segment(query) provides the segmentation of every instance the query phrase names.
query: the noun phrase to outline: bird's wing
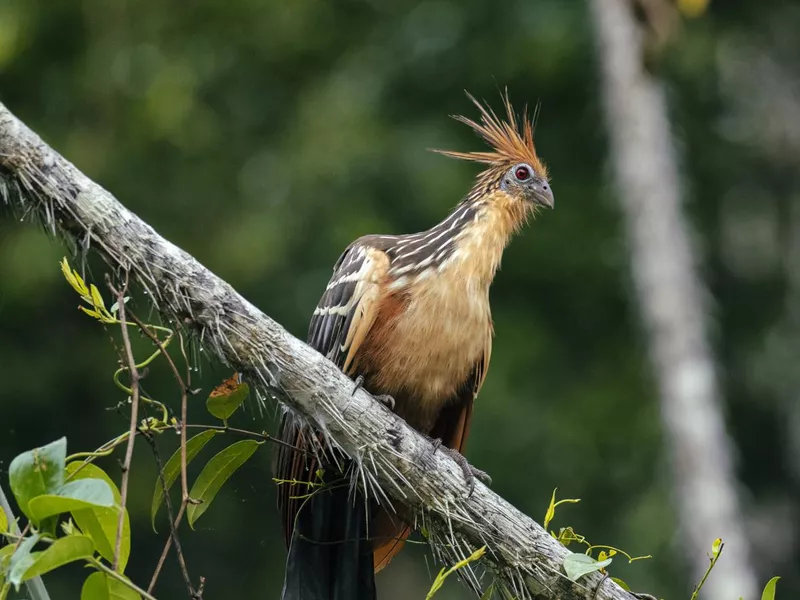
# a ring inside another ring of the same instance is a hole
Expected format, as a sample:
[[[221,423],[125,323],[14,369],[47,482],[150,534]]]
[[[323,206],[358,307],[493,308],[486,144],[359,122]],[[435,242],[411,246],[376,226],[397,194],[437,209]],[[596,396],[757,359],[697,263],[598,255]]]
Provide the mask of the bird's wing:
[[[433,439],[439,438],[445,446],[455,449],[462,453],[466,445],[470,426],[474,401],[481,389],[487,373],[491,356],[491,336],[488,336],[483,355],[475,364],[469,378],[464,383],[457,394],[456,400],[445,405],[438,417],[430,434]]]
[[[439,438],[445,446],[455,449],[462,453],[468,436],[474,402],[484,382],[488,368],[491,354],[492,340],[490,333],[487,338],[482,357],[476,362],[472,370],[452,401],[447,403],[438,416],[430,435],[434,439]],[[375,538],[373,546],[373,556],[375,572],[382,570],[402,548],[412,528],[394,513],[382,508],[375,516],[373,527]]]
[[[384,288],[382,284],[389,266],[389,259],[383,251],[366,241],[358,240],[347,248],[335,265],[333,274],[312,316],[307,339],[309,344],[336,364],[343,372],[348,373],[361,345],[375,320]],[[281,440],[300,451],[280,444],[276,456],[275,477],[280,480],[300,483],[283,483],[278,486],[278,506],[283,518],[287,545],[291,539],[295,516],[304,499],[295,496],[305,496],[314,490],[303,482],[313,482],[318,466],[314,457],[309,455],[310,445],[306,437],[314,434],[295,425],[287,415],[281,424]]]
[[[374,322],[383,290],[382,285],[389,267],[389,258],[383,250],[361,243],[356,242],[344,253],[335,266],[333,275],[312,317],[309,328],[308,343],[331,360],[341,369],[347,373],[360,346]]]

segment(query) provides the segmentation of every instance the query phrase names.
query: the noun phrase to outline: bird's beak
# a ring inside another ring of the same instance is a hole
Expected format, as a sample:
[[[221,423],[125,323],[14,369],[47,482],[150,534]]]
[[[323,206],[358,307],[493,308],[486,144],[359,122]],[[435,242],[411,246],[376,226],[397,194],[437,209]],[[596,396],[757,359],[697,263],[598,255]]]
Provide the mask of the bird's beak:
[[[537,204],[543,205],[549,208],[554,208],[554,197],[552,189],[548,181],[543,179],[534,183],[532,190],[534,202]]]

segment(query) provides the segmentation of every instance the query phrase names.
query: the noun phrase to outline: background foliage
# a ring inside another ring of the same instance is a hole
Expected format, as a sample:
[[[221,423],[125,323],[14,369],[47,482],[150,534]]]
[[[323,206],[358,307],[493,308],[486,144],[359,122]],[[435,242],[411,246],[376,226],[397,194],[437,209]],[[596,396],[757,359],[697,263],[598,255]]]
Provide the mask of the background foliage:
[[[668,598],[686,598],[691,590],[675,531],[657,404],[628,280],[627,257],[613,191],[607,184],[607,147],[598,96],[598,73],[586,6],[577,0],[431,1],[205,0],[189,3],[118,0],[5,0],[0,6],[0,99],[66,157],[170,239],[197,257],[295,335],[304,339],[308,320],[340,251],[358,234],[422,230],[443,217],[468,189],[476,168],[428,153],[425,148],[478,149],[479,141],[447,114],[475,115],[462,89],[498,105],[498,88],[508,85],[514,104],[542,102],[536,142],[551,171],[557,210],[543,214],[509,249],[491,294],[497,337],[490,372],[478,405],[467,456],[493,476],[495,490],[525,511],[541,519],[554,487],[583,503],[558,510],[581,534],[655,559],[614,568],[633,587]],[[787,599],[800,593],[797,546],[800,469],[800,417],[794,356],[798,345],[796,232],[800,213],[798,83],[800,7],[790,1],[713,2],[704,15],[683,23],[680,35],[651,67],[666,77],[702,270],[714,296],[715,344],[759,574],[763,581],[778,573]],[[75,310],[76,302],[57,265],[65,250],[33,228],[13,221],[0,206],[0,478],[15,454],[66,435],[72,449],[92,449],[125,429],[128,417],[114,408],[122,398],[110,379],[117,362],[107,334]],[[209,599],[234,590],[244,598],[277,597],[284,561],[267,453],[258,453],[230,482],[184,546],[192,573],[206,576]],[[149,508],[156,468],[144,445],[136,455],[129,506],[135,541],[127,572],[134,581],[148,581],[164,539],[149,531]],[[423,597],[437,568],[425,569],[423,547],[410,548],[378,578],[385,599]],[[75,566],[46,579],[54,597],[75,597],[82,570]],[[178,400],[164,366],[151,371],[144,383],[151,394]],[[207,392],[229,373],[198,355],[197,383]],[[251,429],[272,428],[272,413],[251,408],[234,418]],[[172,559],[158,596],[182,597],[182,582]],[[465,591],[449,579],[438,597],[465,598]],[[90,275],[99,283],[103,267],[92,261]],[[162,439],[163,453],[170,454],[178,440]],[[101,464],[114,476],[114,459]]]

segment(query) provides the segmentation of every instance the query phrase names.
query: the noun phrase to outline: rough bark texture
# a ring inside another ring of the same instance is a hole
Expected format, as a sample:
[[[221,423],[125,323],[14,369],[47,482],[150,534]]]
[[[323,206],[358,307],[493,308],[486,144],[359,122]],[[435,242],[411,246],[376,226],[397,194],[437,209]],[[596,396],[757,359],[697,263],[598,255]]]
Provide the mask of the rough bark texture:
[[[664,430],[670,451],[680,524],[686,543],[682,545],[698,578],[707,566],[709,549],[714,539],[722,536],[726,552],[702,591],[711,600],[757,597],[756,583],[749,558],[749,546],[742,525],[736,479],[732,462],[733,448],[724,423],[717,380],[707,337],[706,293],[697,275],[690,243],[689,228],[681,208],[680,180],[672,141],[663,86],[644,68],[640,35],[628,0],[592,0],[591,5],[602,68],[604,97],[615,172],[631,250],[633,277],[648,335],[649,347],[660,392]]]
[[[237,294],[234,289],[125,208],[111,194],[82,174],[0,104],[0,195],[19,213],[36,215],[49,231],[75,243],[79,250],[97,249],[113,269],[134,275],[166,319],[176,320],[197,335],[207,350],[245,375],[263,396],[278,399],[301,419],[307,419],[360,464],[358,480],[383,501],[399,501],[414,508],[430,533],[432,547],[439,560],[451,564],[486,544],[486,577],[480,582],[480,568],[460,572],[468,585],[478,589],[496,578],[496,586],[507,590],[519,598],[543,598],[571,600],[634,600],[634,596],[596,572],[574,583],[566,579],[561,565],[568,551],[539,525],[479,482],[472,496],[467,498],[461,469],[444,452],[433,453],[431,444],[362,389],[352,396],[353,383],[331,363]]]

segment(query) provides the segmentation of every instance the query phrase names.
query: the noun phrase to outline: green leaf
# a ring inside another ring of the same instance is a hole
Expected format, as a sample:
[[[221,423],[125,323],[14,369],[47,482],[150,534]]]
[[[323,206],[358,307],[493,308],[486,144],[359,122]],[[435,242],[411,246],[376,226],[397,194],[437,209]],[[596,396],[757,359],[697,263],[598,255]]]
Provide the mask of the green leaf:
[[[25,581],[53,570],[71,562],[91,557],[94,551],[94,544],[89,536],[79,535],[72,535],[58,539],[45,550],[37,555],[35,560],[24,572],[20,581]]]
[[[769,580],[764,589],[762,593],[761,600],[775,600],[776,588],[777,581],[781,578],[779,576],[775,576]]]
[[[615,582],[618,585],[624,590],[630,592],[630,588],[626,582],[619,578],[613,577],[611,577],[611,580]]]
[[[555,500],[557,488],[554,488],[552,495],[551,500],[545,515],[543,525],[544,528],[547,529],[549,525],[555,514]]]
[[[73,511],[72,516],[81,531],[92,539],[99,554],[110,562],[113,562],[119,513],[119,508],[89,508]],[[130,545],[131,541],[129,516],[126,509],[123,519],[123,527],[118,564],[120,573],[125,571],[130,553]]]
[[[113,562],[119,514],[120,493],[113,481],[102,469],[91,463],[84,463],[80,461],[74,461],[66,465],[67,479],[77,480],[84,479],[101,479],[107,483],[113,494],[115,506],[86,508],[72,511],[72,516],[75,522],[83,532],[91,537],[99,554],[110,562]],[[131,540],[130,529],[130,521],[127,509],[125,509],[119,560],[118,564],[120,572],[124,572],[129,557]]]
[[[76,460],[67,464],[65,468],[66,482],[88,479],[99,479],[106,482],[111,490],[114,498],[114,504],[118,505],[121,501],[121,495],[115,483],[103,469],[92,463],[85,463],[82,461]]]
[[[0,578],[8,570],[10,557],[14,550],[14,545],[10,544],[0,548]]]
[[[95,307],[100,308],[105,308],[104,301],[101,294],[97,288],[94,284],[90,284],[90,290],[92,302]]]
[[[7,545],[0,549],[0,599],[3,598],[3,588],[6,583],[6,576],[8,569],[10,557],[14,549],[14,545]]]
[[[118,302],[114,302],[110,308],[109,311],[112,315],[114,315],[118,312],[119,308],[119,306]],[[127,296],[123,298],[123,304],[127,304],[131,297]]]
[[[249,387],[246,383],[238,384],[232,384],[229,380],[224,383],[213,390],[206,401],[207,410],[214,416],[219,419],[226,421],[239,407],[249,395]]]
[[[55,494],[60,489],[64,482],[64,467],[66,455],[66,437],[62,438],[48,445],[25,452],[14,458],[9,467],[9,474],[11,489],[23,513],[38,524],[29,511],[29,503],[32,498],[44,494]]]
[[[141,596],[131,588],[120,581],[102,572],[95,572],[86,579],[82,588],[80,600],[141,600]]]
[[[556,494],[557,488],[554,488],[551,498],[551,500],[545,515],[543,527],[547,529],[555,514],[555,510],[559,505],[567,503],[579,503],[581,499],[567,498],[556,501]]]
[[[8,519],[2,507],[0,507],[0,533],[5,533],[9,531],[8,526],[9,526]]]
[[[17,592],[22,581],[22,577],[27,569],[32,565],[39,553],[30,552],[40,539],[40,535],[36,533],[24,539],[15,552],[11,555],[7,571],[7,578],[9,582],[14,585]]]
[[[568,579],[574,582],[583,576],[592,572],[597,571],[612,563],[613,558],[608,558],[602,561],[596,561],[593,557],[580,553],[571,553],[564,559],[563,566]]]
[[[197,520],[208,508],[218,492],[227,479],[250,458],[262,442],[251,440],[242,440],[226,448],[213,457],[203,469],[194,484],[189,494],[191,498],[202,501],[200,504],[189,504],[187,511],[188,522],[192,528]]]
[[[219,431],[214,430],[206,430],[194,436],[186,442],[186,460],[187,466],[197,455],[202,449]],[[179,447],[165,465],[163,471],[165,485],[168,491],[180,473],[181,465],[181,451]],[[164,491],[160,479],[158,477],[154,491],[151,508],[151,520],[152,526],[155,532],[155,519],[159,508],[164,498]]]
[[[65,483],[55,495],[47,494],[38,496],[31,499],[29,503],[30,518],[38,522],[50,516],[91,507],[114,507],[114,497],[111,489],[106,482],[100,479],[82,479]]]

